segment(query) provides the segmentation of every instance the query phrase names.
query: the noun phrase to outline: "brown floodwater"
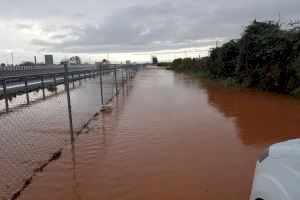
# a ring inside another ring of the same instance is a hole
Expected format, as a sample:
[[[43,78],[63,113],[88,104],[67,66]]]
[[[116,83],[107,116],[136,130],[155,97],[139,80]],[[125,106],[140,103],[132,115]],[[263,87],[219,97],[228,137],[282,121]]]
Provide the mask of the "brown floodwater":
[[[52,199],[63,200],[97,200],[101,199],[108,200],[187,199],[205,199],[216,200],[249,199],[253,175],[256,161],[262,150],[272,143],[299,137],[300,109],[300,101],[281,95],[238,88],[224,87],[207,80],[201,80],[185,75],[161,69],[148,67],[138,73],[134,80],[122,90],[118,98],[114,100],[115,108],[111,113],[101,114],[92,120],[87,131],[79,136],[74,144],[63,151],[62,157],[58,160],[53,162],[42,172],[35,176],[32,183],[21,195],[19,199],[42,200]]]

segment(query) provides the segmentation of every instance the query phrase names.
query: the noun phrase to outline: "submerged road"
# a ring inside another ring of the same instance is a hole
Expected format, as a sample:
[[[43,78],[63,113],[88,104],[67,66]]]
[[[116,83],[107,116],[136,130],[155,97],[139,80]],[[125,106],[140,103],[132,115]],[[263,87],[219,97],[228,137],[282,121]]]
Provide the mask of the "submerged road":
[[[89,124],[89,133],[80,135],[75,144],[64,150],[61,158],[51,164],[41,173],[34,177],[32,184],[22,193],[19,199],[24,200],[71,200],[75,199],[96,200],[150,200],[157,199],[180,200],[184,199],[193,200],[205,199],[216,200],[249,199],[253,174],[256,160],[264,148],[273,143],[280,141],[299,137],[300,102],[281,95],[244,89],[223,87],[209,81],[201,80],[184,75],[161,69],[148,67],[138,73],[135,80],[123,90],[114,102],[115,107],[112,113],[101,114]]]

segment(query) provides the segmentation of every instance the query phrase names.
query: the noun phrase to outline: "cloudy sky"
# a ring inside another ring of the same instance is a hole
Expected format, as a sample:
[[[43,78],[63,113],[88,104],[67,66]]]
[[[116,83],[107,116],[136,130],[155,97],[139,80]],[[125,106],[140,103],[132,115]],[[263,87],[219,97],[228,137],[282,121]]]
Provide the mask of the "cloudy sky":
[[[177,57],[206,55],[208,49],[215,45],[217,40],[219,45],[230,39],[239,37],[244,27],[254,19],[263,20],[277,20],[280,12],[282,22],[300,19],[300,0],[146,0],[39,0],[0,0],[0,62],[11,63],[11,53],[13,51],[15,62],[19,62],[27,60],[33,60],[33,56],[37,55],[38,61],[43,61],[43,54],[53,54],[56,62],[71,55],[80,55],[84,61],[93,61],[108,57],[114,61],[122,61],[130,59],[137,61],[149,60],[151,54],[155,54],[162,60],[168,60]]]

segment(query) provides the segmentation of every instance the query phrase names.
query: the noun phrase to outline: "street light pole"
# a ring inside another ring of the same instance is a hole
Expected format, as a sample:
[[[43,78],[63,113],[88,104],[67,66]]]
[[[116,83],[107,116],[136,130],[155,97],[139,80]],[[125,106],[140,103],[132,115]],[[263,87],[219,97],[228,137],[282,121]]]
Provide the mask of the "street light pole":
[[[12,65],[13,67],[14,65],[14,63],[13,52],[11,52]]]

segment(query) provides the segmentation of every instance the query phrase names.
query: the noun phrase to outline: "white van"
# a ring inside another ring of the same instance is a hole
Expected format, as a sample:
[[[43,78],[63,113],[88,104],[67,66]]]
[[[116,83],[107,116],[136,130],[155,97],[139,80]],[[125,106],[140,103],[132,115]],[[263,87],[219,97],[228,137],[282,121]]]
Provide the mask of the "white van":
[[[252,189],[250,200],[300,200],[300,139],[297,139],[275,144],[266,149],[257,162]]]

